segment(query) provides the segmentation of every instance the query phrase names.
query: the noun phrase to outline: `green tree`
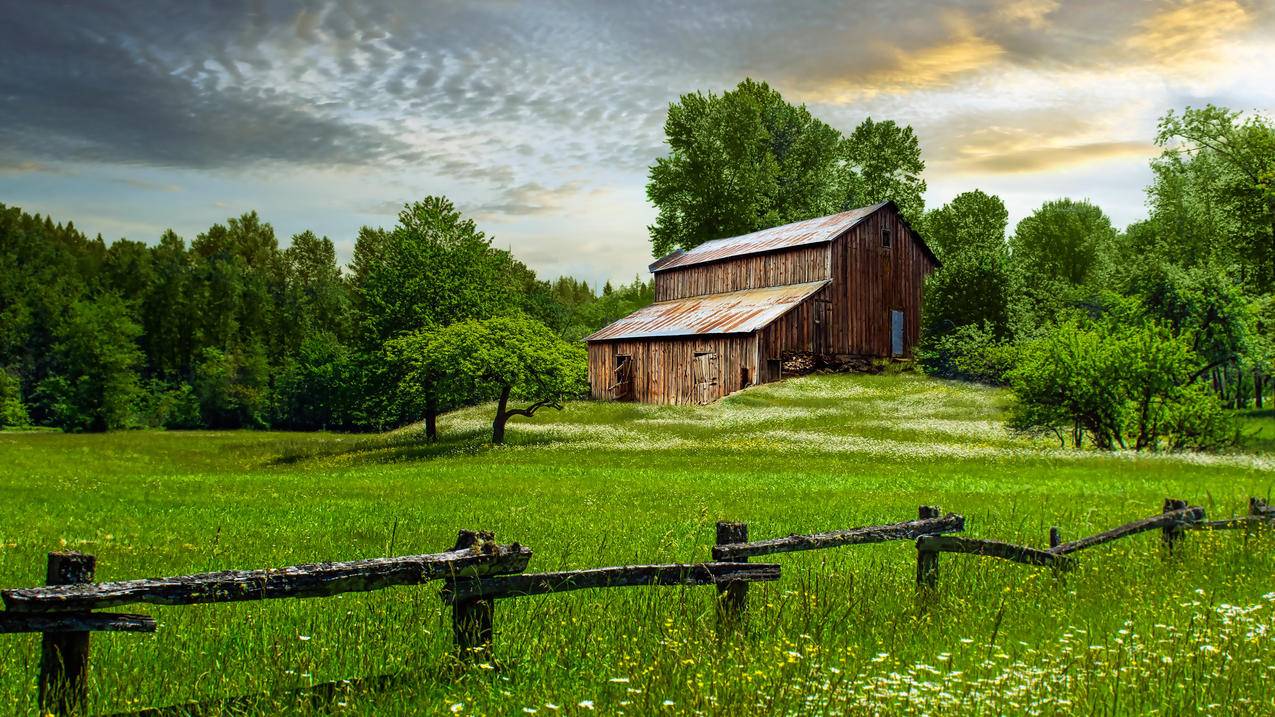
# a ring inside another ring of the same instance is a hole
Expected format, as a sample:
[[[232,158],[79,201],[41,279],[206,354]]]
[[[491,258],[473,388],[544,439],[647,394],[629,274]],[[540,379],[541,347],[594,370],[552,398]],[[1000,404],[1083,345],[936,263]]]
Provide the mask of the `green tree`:
[[[1045,203],[1031,215],[1020,221],[1011,240],[1012,259],[1028,283],[1058,284],[1068,287],[1092,286],[1103,278],[1116,236],[1110,220],[1098,207],[1086,201],[1063,199]]]
[[[722,95],[699,93],[685,94],[669,107],[665,125],[668,156],[657,159],[648,174],[647,197],[658,210],[656,222],[649,228],[656,257],[680,248],[688,249],[715,238],[737,235],[893,198],[909,217],[920,217],[925,183],[919,178],[924,166],[913,130],[888,121],[865,120],[848,138],[811,114],[804,105],[794,106],[766,84],[748,79]]]
[[[844,150],[849,170],[849,191],[843,200],[841,210],[893,200],[905,218],[918,221],[923,215],[926,184],[921,175],[925,167],[917,137],[910,126],[900,126],[891,120],[876,122],[869,117],[857,126],[845,143]]]
[[[986,194],[979,189],[960,193],[948,203],[927,213],[919,224],[927,243],[943,263],[967,253],[989,256],[1007,256],[1006,232],[1008,227],[1008,212],[1003,202],[998,196]]]
[[[144,358],[136,343],[142,329],[131,320],[126,304],[113,294],[106,294],[94,301],[77,301],[70,306],[67,316],[56,326],[53,356],[56,373],[42,381],[39,392],[53,421],[65,430],[103,431],[132,425],[140,390],[137,370]]]
[[[432,377],[438,375],[454,395],[464,396],[471,401],[495,400],[497,405],[492,427],[492,443],[503,444],[507,421],[514,416],[530,417],[541,408],[549,407],[560,410],[564,401],[583,395],[587,389],[587,356],[582,346],[564,341],[542,324],[523,315],[460,322],[441,329],[433,337],[423,358],[423,369]],[[510,399],[525,401],[525,405],[516,408],[510,406]]]
[[[276,371],[272,394],[273,404],[272,426],[306,430],[344,428],[353,424],[357,365],[350,349],[330,333],[318,333],[305,337],[293,356],[288,357]]]
[[[1237,434],[1218,401],[1200,382],[1200,359],[1182,337],[1174,335],[1167,325],[1153,321],[1131,322],[1127,310],[1096,321],[1069,319],[1021,346],[1016,366],[1008,375],[1016,399],[1009,424],[1017,430],[1031,433],[1052,432],[1063,442],[1069,433],[1073,445],[1079,448],[1086,437],[1100,450],[1215,449],[1232,444]]]
[[[1152,191],[1153,208],[1167,220],[1179,222],[1173,229],[1181,228],[1184,214],[1193,210],[1197,219],[1215,206],[1226,220],[1219,223],[1244,270],[1242,275],[1262,292],[1275,287],[1275,193],[1271,193],[1271,179],[1275,174],[1275,126],[1270,118],[1259,114],[1244,116],[1238,112],[1209,104],[1202,108],[1187,108],[1180,114],[1170,111],[1160,120],[1156,142],[1166,149],[1157,166],[1157,182]],[[1156,202],[1162,195],[1182,197],[1186,211],[1170,202]],[[1160,186],[1178,178],[1186,187],[1175,192]],[[1217,232],[1206,224],[1195,231],[1208,234]],[[1227,246],[1213,239],[1218,251],[1227,252]]]

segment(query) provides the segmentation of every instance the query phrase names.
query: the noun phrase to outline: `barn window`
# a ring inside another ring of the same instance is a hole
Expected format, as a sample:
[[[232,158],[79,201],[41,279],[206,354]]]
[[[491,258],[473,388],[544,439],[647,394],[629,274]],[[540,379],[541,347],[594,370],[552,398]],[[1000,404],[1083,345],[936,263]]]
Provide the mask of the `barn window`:
[[[891,233],[890,229],[886,227],[882,227],[881,234],[881,243],[882,247],[887,248],[891,247]]]
[[[745,367],[741,367],[741,387],[746,387],[750,385],[750,373],[748,367],[744,366]]]
[[[615,357],[614,371],[613,375],[614,381],[612,388],[614,395],[617,399],[628,397],[632,391],[632,359],[631,355],[623,354],[617,354]]]

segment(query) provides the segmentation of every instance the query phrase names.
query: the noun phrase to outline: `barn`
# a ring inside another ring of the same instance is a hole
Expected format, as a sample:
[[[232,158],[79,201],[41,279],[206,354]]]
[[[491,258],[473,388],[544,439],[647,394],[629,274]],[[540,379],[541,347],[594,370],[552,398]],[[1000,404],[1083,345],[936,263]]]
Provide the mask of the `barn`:
[[[785,364],[800,356],[838,365],[859,358],[910,357],[918,340],[924,278],[940,264],[920,235],[907,224],[892,201],[711,242],[665,256],[652,263],[656,302],[587,336],[590,388],[593,398],[676,404],[705,404],[754,384],[781,379]]]

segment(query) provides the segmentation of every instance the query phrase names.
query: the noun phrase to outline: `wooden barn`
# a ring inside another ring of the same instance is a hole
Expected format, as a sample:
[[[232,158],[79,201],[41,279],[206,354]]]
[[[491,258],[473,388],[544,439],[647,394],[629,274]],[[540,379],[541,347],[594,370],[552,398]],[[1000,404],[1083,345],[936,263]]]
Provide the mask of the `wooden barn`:
[[[590,393],[594,398],[675,404],[708,403],[748,386],[780,379],[786,362],[803,356],[817,363],[843,364],[857,358],[910,357],[918,339],[924,278],[940,264],[922,238],[903,219],[893,201],[706,243],[687,251],[676,251],[652,263],[656,302],[588,336]]]

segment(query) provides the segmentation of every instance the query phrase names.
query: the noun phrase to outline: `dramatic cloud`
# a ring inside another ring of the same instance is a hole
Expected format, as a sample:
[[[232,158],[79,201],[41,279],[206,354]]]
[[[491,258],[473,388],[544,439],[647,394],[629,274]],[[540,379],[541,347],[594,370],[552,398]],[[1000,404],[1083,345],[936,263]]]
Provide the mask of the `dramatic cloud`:
[[[1275,110],[1275,95],[1265,71],[1275,60],[1275,0],[1060,2],[1056,0],[965,0],[937,6],[918,0],[787,3],[722,1],[617,3],[569,0],[531,3],[391,0],[382,2],[228,2],[6,3],[0,17],[0,202],[60,215],[94,231],[123,232],[152,241],[169,224],[188,236],[229,214],[256,208],[286,236],[308,227],[330,236],[347,255],[359,224],[390,224],[405,201],[446,193],[540,272],[627,279],[646,262],[645,228],[654,214],[643,198],[646,168],[661,154],[665,108],[685,92],[726,90],[747,76],[763,79],[846,132],[868,115],[911,123],[923,141],[932,205],[972,186],[1000,192],[1018,216],[1044,197],[1081,193],[1103,204],[1119,222],[1137,217],[1156,118],[1168,109],[1214,101],[1246,109]]]

